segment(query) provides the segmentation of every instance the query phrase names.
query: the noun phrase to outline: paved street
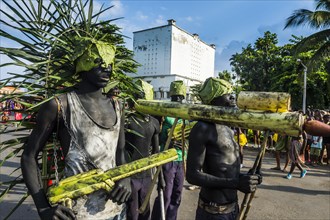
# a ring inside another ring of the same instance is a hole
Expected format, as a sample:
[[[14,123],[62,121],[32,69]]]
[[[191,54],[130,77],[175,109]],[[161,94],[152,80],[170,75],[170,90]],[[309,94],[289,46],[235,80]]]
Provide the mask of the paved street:
[[[262,185],[258,188],[247,219],[254,220],[276,220],[288,219],[311,220],[328,220],[330,216],[330,166],[311,167],[305,178],[300,179],[298,170],[295,171],[291,180],[282,178],[287,174],[269,169],[275,166],[275,161],[271,152],[267,152],[263,166],[264,180]],[[191,191],[184,189],[182,203],[179,212],[178,220],[189,220],[194,219],[196,206],[198,197],[198,190]],[[24,195],[26,189],[23,183],[14,188],[14,192],[6,196],[0,204],[0,219],[3,219],[18,202],[20,197]],[[32,199],[28,198],[15,212],[10,219],[14,220],[29,219],[38,219],[37,214]],[[7,176],[19,166],[19,159],[15,158],[5,162],[0,171],[0,181],[4,182],[11,179]],[[246,172],[252,165],[257,154],[257,150],[250,147],[244,150],[244,167],[241,172]],[[8,151],[1,153],[0,159],[2,160],[7,155]],[[9,137],[1,134],[1,142]],[[1,184],[0,188],[1,192],[7,188]],[[239,193],[240,203],[243,197],[243,193]],[[152,198],[156,197],[154,192]],[[189,186],[186,182],[185,186]]]

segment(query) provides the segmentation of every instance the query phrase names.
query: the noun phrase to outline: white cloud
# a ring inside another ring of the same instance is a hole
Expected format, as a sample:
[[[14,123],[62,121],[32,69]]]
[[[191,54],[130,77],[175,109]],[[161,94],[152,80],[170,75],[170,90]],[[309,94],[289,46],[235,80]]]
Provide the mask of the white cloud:
[[[189,16],[185,18],[186,21],[191,22],[194,20],[191,16]]]
[[[136,14],[137,19],[140,20],[147,20],[148,18],[148,16],[142,13],[144,12],[140,11],[137,11]]]
[[[114,0],[110,2],[111,7],[113,5],[114,7],[110,9],[110,12],[112,16],[123,16],[125,12],[124,7],[121,1],[119,0]]]
[[[166,23],[166,21],[162,15],[158,15],[158,16],[155,21],[155,25],[165,25]],[[153,24],[152,26],[154,26]]]
[[[17,73],[22,74],[25,69],[25,68],[14,65],[8,65],[10,66],[5,66],[0,68],[0,78],[1,80],[4,79],[11,77],[12,76],[7,73]],[[7,56],[3,54],[0,54],[0,64],[9,63],[13,62],[12,59]]]
[[[244,41],[239,41],[233,40],[227,45],[223,48],[219,48],[219,51],[217,47],[217,49],[215,57],[215,71],[216,73],[220,71],[227,70],[231,71],[231,68],[229,59],[236,53],[240,53],[242,50],[242,48],[247,46],[249,44]]]
[[[305,37],[310,35],[316,31],[305,27],[290,28],[284,29],[284,22],[285,21],[270,25],[263,25],[259,26],[257,30],[259,34],[258,38],[259,37],[263,37],[265,32],[268,31],[270,31],[272,33],[276,33],[278,38],[278,41],[279,45],[283,45],[289,43],[289,39],[292,39],[292,35],[294,35],[299,36],[297,37],[303,36]]]

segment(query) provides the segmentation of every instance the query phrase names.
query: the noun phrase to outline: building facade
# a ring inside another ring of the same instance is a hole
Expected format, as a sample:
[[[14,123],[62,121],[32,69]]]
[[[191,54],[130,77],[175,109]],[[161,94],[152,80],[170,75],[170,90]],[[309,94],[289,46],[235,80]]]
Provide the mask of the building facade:
[[[132,74],[129,76],[141,78],[154,86],[155,99],[169,99],[170,82],[177,80],[183,80],[187,87],[187,100],[191,100],[190,89],[191,86],[204,82],[209,77],[214,77],[215,46],[204,43],[197,34],[191,34],[176,26],[175,21],[173,20],[168,20],[168,24],[163,26],[148,29],[135,32],[134,33],[133,43],[134,59],[142,65],[138,68],[137,74]]]

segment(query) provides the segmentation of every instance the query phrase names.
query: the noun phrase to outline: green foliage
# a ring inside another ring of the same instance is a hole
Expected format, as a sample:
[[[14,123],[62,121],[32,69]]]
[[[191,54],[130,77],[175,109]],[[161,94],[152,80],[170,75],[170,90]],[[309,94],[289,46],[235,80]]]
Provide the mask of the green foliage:
[[[8,42],[13,47],[0,47],[0,53],[11,59],[8,63],[0,63],[0,67],[12,66],[14,71],[20,66],[24,71],[19,73],[15,72],[8,73],[10,77],[1,81],[0,87],[15,85],[25,93],[9,94],[0,98],[0,102],[10,99],[21,103],[25,106],[25,110],[18,110],[32,115],[36,114],[40,105],[57,95],[69,90],[79,81],[79,77],[74,75],[75,67],[71,58],[77,42],[77,37],[88,37],[107,42],[117,47],[115,58],[114,71],[111,82],[106,88],[105,92],[117,85],[124,91],[123,96],[129,96],[136,89],[131,78],[126,76],[125,73],[135,73],[138,65],[133,59],[133,52],[124,47],[124,36],[120,34],[120,28],[111,23],[118,19],[100,20],[100,16],[109,14],[108,10],[113,6],[105,7],[104,5],[97,11],[93,6],[93,0],[51,0],[47,1],[39,0],[4,0],[2,3],[0,25],[1,23],[0,37]],[[20,154],[22,145],[27,138],[26,134],[23,138],[1,141],[0,152],[9,152],[4,158],[0,166],[7,160]],[[1,128],[1,133],[14,134],[18,129],[7,129],[10,124],[14,124],[25,133],[35,125],[33,120],[27,118],[21,121],[11,121]],[[4,192],[11,189],[12,185],[21,182],[21,176],[15,182],[1,183],[9,186]]]
[[[310,70],[317,70],[319,65],[325,62],[330,62],[330,37],[330,0],[315,0],[316,6],[315,11],[311,11],[306,9],[295,10],[290,17],[287,18],[285,28],[301,26],[307,25],[312,28],[319,31],[305,38],[298,43],[295,47],[295,54],[298,55],[299,53],[308,51],[312,49],[316,51],[308,61],[307,65]]]
[[[241,85],[243,90],[254,91],[262,91],[287,92],[291,94],[292,106],[295,110],[301,109],[302,104],[303,76],[304,68],[297,60],[298,57],[303,63],[307,63],[310,58],[314,55],[318,45],[314,45],[308,52],[301,53],[297,56],[293,56],[296,46],[304,39],[294,36],[291,40],[292,44],[287,44],[283,46],[277,46],[277,35],[269,32],[265,32],[264,37],[257,39],[253,46],[249,45],[245,48],[243,48],[241,53],[234,54],[231,59],[231,64],[238,77],[238,84]],[[329,96],[330,92],[329,87],[329,74],[326,70],[326,62],[321,62],[317,69],[308,71],[307,76],[307,106],[312,106],[315,108],[324,109],[329,108],[330,103]]]

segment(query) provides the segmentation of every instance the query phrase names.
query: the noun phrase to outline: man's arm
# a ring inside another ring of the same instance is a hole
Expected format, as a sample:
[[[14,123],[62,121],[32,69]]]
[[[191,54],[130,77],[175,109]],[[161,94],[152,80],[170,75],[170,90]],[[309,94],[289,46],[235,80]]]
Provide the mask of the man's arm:
[[[155,153],[159,153],[160,148],[159,145],[159,139],[160,127],[159,123],[155,118],[153,121],[155,129],[155,131],[152,138],[152,153],[155,154]]]
[[[57,104],[55,100],[52,100],[42,105],[39,111],[37,116],[36,125],[31,134],[26,145],[24,146],[24,150],[22,154],[21,161],[21,167],[24,180],[27,187],[33,199],[38,211],[39,215],[42,219],[52,219],[54,215],[59,219],[63,219],[68,218],[65,216],[70,216],[74,220],[74,215],[72,211],[62,206],[52,207],[50,205],[44,191],[41,177],[41,173],[38,167],[38,163],[37,158],[40,151],[42,151],[56,124],[57,110]]]
[[[110,192],[109,197],[113,202],[117,202],[119,204],[126,202],[129,198],[131,194],[130,178],[126,178],[116,182],[115,185],[114,189]],[[127,163],[125,153],[126,153],[125,148],[125,135],[124,131],[125,117],[124,113],[123,113],[120,120],[121,120],[118,143],[116,153],[116,165],[118,166]]]
[[[189,146],[187,160],[187,170],[186,177],[188,182],[192,184],[204,187],[213,188],[221,188],[219,187],[227,188],[231,188],[236,189],[238,186],[239,180],[234,178],[220,178],[216,176],[203,172],[202,170],[204,162],[207,158],[205,158],[206,150],[206,146],[208,139],[208,137],[212,129],[213,129],[210,124],[202,122],[198,122],[192,129],[189,136]],[[217,166],[217,164],[214,165]]]

